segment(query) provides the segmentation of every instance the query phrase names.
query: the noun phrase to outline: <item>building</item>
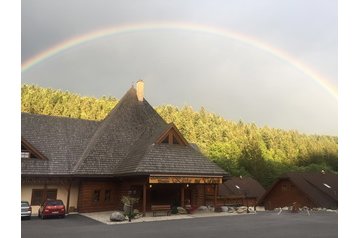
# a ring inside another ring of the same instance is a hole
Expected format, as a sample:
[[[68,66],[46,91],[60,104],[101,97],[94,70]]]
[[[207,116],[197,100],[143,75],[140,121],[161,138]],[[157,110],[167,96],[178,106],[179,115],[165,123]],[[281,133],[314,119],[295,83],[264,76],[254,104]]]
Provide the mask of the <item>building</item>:
[[[338,175],[331,173],[322,171],[321,173],[317,172],[287,173],[278,178],[262,197],[259,202],[259,204],[264,205],[266,210],[270,210],[281,207],[291,206],[295,203],[299,207],[305,206],[311,208],[323,208],[338,209]]]
[[[215,204],[218,186],[228,174],[214,163],[209,160],[191,146],[178,130],[175,125],[166,123],[144,98],[144,81],[138,81],[136,88],[132,86],[103,121],[95,121],[22,113],[21,162],[21,176],[22,190],[21,199],[29,201],[35,212],[40,202],[47,198],[53,198],[62,199],[69,211],[89,212],[121,209],[121,196],[128,195],[139,198],[139,203],[135,207],[142,211],[148,211],[152,205],[187,205],[198,206],[206,204],[206,196],[205,192],[209,187],[215,191]]]
[[[252,206],[256,206],[257,202],[262,196],[265,192],[264,188],[259,182],[254,179],[250,177],[245,177],[239,176],[241,177],[233,177],[223,183],[219,185],[219,190],[217,199],[217,203],[221,205],[235,205]]]

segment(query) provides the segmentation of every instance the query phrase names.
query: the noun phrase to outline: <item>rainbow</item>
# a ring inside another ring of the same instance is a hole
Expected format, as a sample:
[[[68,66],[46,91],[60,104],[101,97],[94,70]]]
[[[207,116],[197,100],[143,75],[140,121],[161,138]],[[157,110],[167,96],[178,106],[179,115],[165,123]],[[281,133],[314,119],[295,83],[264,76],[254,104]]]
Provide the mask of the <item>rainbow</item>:
[[[239,41],[246,44],[269,53],[283,61],[286,62],[312,79],[337,99],[337,95],[338,95],[336,86],[331,83],[321,75],[305,64],[296,59],[291,55],[284,51],[269,45],[256,39],[251,36],[244,34],[219,28],[198,24],[178,22],[153,22],[149,23],[140,23],[114,26],[98,30],[81,35],[75,37],[62,42],[32,57],[24,62],[21,68],[23,73],[32,67],[66,50],[80,45],[84,43],[117,34],[126,33],[149,30],[156,30],[160,29],[167,30],[183,30],[211,34]]]

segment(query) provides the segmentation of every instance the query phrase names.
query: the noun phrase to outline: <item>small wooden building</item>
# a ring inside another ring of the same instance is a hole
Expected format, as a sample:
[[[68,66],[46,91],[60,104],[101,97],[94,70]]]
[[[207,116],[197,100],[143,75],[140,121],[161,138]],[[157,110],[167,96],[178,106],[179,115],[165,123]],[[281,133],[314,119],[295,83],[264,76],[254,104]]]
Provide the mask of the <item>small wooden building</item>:
[[[254,179],[250,177],[245,177],[239,176],[241,177],[233,177],[229,179],[223,183],[219,185],[219,190],[218,194],[217,203],[221,205],[233,205],[252,206],[256,206],[257,202],[262,196],[265,192],[264,188],[259,182]]]
[[[182,206],[187,205],[198,206],[206,204],[207,198],[205,192],[208,187],[214,189],[215,203],[218,187],[222,182],[227,173],[191,146],[178,130],[175,125],[166,123],[144,98],[144,86],[143,81],[138,81],[136,88],[131,87],[125,95],[103,121],[95,121],[22,113],[21,164],[22,200],[28,200],[36,211],[38,205],[46,198],[53,198],[62,199],[70,211],[89,212],[121,209],[121,196],[126,195],[139,198],[138,209],[142,211],[148,211],[153,204]]]
[[[293,206],[294,202],[297,207],[301,207],[305,206],[311,208],[323,208],[338,209],[338,176],[332,173],[323,171],[321,172],[316,172],[288,173],[281,176],[267,191],[259,201],[259,205],[264,205],[266,210],[272,210],[280,207]]]

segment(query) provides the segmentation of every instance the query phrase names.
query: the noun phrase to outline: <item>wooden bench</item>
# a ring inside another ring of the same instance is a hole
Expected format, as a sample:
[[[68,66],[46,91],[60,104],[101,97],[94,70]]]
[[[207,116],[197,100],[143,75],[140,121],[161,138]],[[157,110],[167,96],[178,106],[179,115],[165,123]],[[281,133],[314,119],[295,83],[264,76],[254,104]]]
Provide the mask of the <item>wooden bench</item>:
[[[151,206],[151,210],[153,213],[153,218],[157,212],[166,212],[166,213],[168,217],[171,213],[171,206],[169,205],[153,205]]]

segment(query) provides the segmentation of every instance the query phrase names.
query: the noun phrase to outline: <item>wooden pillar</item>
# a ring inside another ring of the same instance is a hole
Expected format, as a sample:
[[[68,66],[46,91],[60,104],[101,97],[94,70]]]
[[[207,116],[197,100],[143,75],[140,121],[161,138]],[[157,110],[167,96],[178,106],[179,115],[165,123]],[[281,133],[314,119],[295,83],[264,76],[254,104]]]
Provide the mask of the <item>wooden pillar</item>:
[[[204,205],[207,206],[207,202],[206,191],[206,184],[203,185],[204,189]]]
[[[216,208],[217,204],[217,198],[218,190],[218,186],[219,185],[215,184],[214,195],[214,208]]]
[[[185,205],[184,197],[186,196],[184,196],[185,190],[183,183],[181,186],[181,207],[184,207]]]
[[[44,187],[43,199],[42,203],[43,202],[47,199],[47,182],[45,182]]]
[[[143,217],[147,216],[146,215],[146,201],[147,203],[146,198],[147,200],[146,196],[147,198],[146,193],[146,189],[147,187],[145,182],[143,185],[143,207],[142,205],[143,209]]]
[[[69,211],[70,199],[70,192],[72,184],[72,181],[70,181],[70,183],[68,187],[67,196],[66,212],[68,215]]]

